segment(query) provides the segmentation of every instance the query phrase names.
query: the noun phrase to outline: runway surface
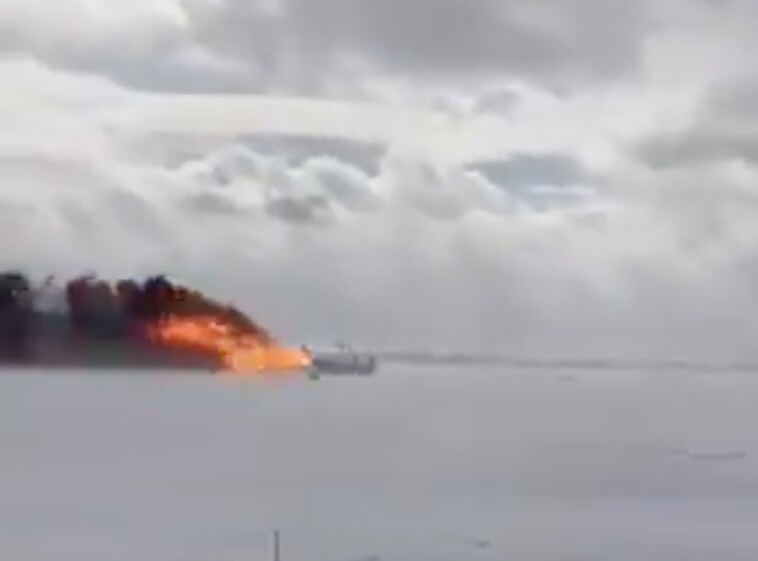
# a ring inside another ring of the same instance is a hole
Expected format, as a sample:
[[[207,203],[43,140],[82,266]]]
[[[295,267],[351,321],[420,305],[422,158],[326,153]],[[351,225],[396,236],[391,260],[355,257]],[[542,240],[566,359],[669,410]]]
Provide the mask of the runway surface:
[[[749,560],[758,554],[758,374],[719,372],[677,372],[390,366],[368,379],[325,379],[317,384],[295,377],[277,382],[187,375],[8,374],[0,376],[0,499],[0,557],[28,561],[165,561],[269,559],[270,530],[281,528],[285,561],[514,559],[519,560]]]

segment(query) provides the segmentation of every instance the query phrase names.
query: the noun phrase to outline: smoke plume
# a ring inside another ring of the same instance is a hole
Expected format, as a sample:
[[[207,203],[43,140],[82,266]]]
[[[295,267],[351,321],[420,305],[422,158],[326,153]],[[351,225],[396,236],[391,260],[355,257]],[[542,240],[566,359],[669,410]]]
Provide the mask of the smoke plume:
[[[197,290],[173,282],[163,276],[152,276],[142,280],[130,278],[109,282],[92,275],[80,276],[66,281],[62,289],[57,289],[52,278],[35,287],[24,273],[12,271],[0,275],[0,338],[5,356],[13,360],[32,363],[55,364],[55,355],[43,354],[50,346],[46,339],[54,339],[59,347],[77,354],[86,366],[90,352],[83,350],[90,346],[97,352],[116,342],[135,346],[133,352],[138,353],[148,348],[161,348],[204,354],[208,359],[217,361],[220,368],[242,371],[301,369],[309,364],[306,352],[282,348],[270,333],[235,307],[223,304]],[[62,298],[62,306],[50,307],[50,297],[57,291]],[[123,360],[122,355],[113,354],[114,363]],[[64,328],[52,331],[53,324]],[[65,352],[57,355],[62,358],[70,355]]]

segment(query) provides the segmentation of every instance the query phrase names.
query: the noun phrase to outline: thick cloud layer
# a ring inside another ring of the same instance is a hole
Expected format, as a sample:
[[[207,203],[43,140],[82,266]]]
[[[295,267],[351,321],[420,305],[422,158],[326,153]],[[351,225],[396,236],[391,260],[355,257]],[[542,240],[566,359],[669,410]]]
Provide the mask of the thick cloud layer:
[[[77,0],[63,4],[46,0],[4,0],[0,5],[0,46],[12,51],[30,51],[48,63],[103,72],[130,86],[176,90],[295,89],[324,92],[347,80],[355,87],[366,77],[365,70],[381,71],[385,76],[411,78],[419,75],[456,81],[463,75],[468,79],[483,79],[499,74],[528,76],[544,83],[565,85],[577,79],[606,79],[626,74],[640,63],[642,42],[655,23],[649,0],[632,3],[621,0],[539,0],[433,0],[390,0],[377,3],[369,0],[255,0],[250,2],[198,0],[137,0],[114,9],[110,4]]]
[[[736,122],[723,108],[731,84],[750,84],[744,64],[720,64],[749,41],[746,31],[725,43],[697,43],[716,8],[706,2],[691,5],[606,2],[435,2],[298,2],[132,2],[118,10],[90,2],[72,2],[63,15],[48,2],[0,2],[1,44],[14,55],[0,61],[4,87],[0,94],[0,260],[3,265],[70,274],[93,268],[109,276],[165,272],[240,303],[276,333],[292,339],[344,339],[377,346],[480,349],[518,355],[675,356],[747,360],[756,358],[752,336],[758,326],[754,168],[750,158],[735,159],[736,145],[722,142],[714,158],[690,156],[711,151],[699,132],[704,121],[719,132]],[[148,100],[135,89],[210,91],[291,91],[302,95],[336,82],[389,103],[371,109],[292,98],[284,110],[275,97],[246,106],[209,93],[192,98],[160,94]],[[726,4],[713,32],[727,38],[748,7]],[[438,97],[425,95],[431,85],[464,81],[476,73],[468,88],[442,87]],[[686,67],[692,44],[701,50],[702,69]],[[547,89],[557,78],[570,88],[558,96]],[[407,117],[421,98],[425,117]],[[172,120],[156,118],[179,107]],[[623,74],[634,82],[612,82]]]

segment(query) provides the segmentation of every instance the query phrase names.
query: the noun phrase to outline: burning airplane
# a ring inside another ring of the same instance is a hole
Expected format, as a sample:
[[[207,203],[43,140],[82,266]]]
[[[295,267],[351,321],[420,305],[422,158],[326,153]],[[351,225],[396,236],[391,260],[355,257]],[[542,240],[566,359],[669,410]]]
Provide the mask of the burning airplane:
[[[90,275],[69,280],[61,290],[51,279],[35,287],[24,274],[11,271],[0,274],[0,365],[17,367],[127,369],[133,368],[208,370],[227,373],[308,372],[313,377],[330,372],[331,362],[304,347],[293,348],[282,345],[266,330],[233,306],[225,305],[197,291],[174,283],[162,276],[150,277],[141,282],[131,279],[111,283]]]

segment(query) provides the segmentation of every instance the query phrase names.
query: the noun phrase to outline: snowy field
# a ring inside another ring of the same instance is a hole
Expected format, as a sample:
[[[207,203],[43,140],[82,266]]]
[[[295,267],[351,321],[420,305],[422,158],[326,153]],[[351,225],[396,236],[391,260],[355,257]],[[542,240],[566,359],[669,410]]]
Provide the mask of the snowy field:
[[[0,377],[0,438],[2,465],[0,484],[0,559],[19,561],[238,561],[270,558],[270,531],[279,526],[283,536],[283,561],[404,560],[661,560],[755,560],[758,548],[758,374],[521,371],[502,369],[381,369],[373,379],[325,379],[320,384],[296,379],[276,383],[186,376],[68,375],[19,374]]]

